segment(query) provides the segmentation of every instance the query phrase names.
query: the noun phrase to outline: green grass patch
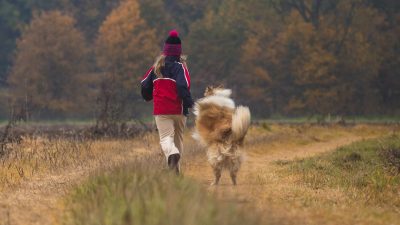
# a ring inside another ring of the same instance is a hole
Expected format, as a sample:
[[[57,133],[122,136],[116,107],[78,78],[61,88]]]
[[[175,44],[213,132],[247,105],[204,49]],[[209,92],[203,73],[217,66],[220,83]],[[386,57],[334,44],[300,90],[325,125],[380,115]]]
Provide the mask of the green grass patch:
[[[374,204],[381,204],[394,205],[400,208],[400,201],[398,197],[400,193],[400,136],[391,135],[393,136],[378,139],[362,141],[340,148],[333,152],[310,158],[289,162],[278,162],[276,164],[287,168],[284,173],[296,175],[300,177],[301,182],[313,189],[334,188],[345,190],[353,200],[360,200]]]
[[[231,202],[220,202],[215,198],[209,195],[201,186],[186,178],[174,176],[167,171],[160,169],[160,163],[152,162],[148,164],[139,162],[132,166],[117,169],[91,178],[84,184],[75,189],[67,201],[67,209],[64,224],[108,224],[112,225],[125,224],[155,225],[160,224],[189,225],[234,224],[260,224],[256,214],[246,214]]]

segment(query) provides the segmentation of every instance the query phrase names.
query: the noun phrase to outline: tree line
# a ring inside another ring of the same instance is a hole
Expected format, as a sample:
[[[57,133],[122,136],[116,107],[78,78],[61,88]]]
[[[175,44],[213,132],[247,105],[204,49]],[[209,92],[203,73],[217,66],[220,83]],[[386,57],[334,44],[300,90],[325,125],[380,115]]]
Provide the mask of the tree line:
[[[0,114],[4,118],[11,114],[25,120],[49,118],[98,118],[101,126],[105,126],[111,121],[119,121],[146,116],[151,113],[151,104],[143,104],[139,94],[140,78],[160,52],[168,31],[173,28],[180,31],[184,53],[188,55],[188,62],[193,82],[192,92],[195,98],[201,98],[205,86],[221,84],[233,89],[234,97],[242,104],[249,105],[254,115],[263,118],[275,115],[293,116],[316,115],[398,115],[400,111],[400,27],[400,2],[396,0],[220,0],[205,1],[185,0],[121,0],[117,1],[95,0],[70,0],[56,1],[34,0],[0,0]]]

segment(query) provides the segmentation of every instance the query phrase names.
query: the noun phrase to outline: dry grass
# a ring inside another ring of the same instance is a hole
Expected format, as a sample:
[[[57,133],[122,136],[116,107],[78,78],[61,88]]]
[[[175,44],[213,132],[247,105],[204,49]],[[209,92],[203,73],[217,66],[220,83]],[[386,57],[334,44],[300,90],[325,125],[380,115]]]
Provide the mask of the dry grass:
[[[16,186],[23,180],[34,176],[35,174],[58,170],[70,166],[80,166],[89,158],[94,157],[92,142],[90,141],[69,140],[63,139],[50,140],[38,137],[36,138],[23,138],[21,143],[10,143],[8,147],[10,152],[0,159],[1,166],[0,169],[0,190],[8,187],[11,188]]]
[[[321,126],[306,124],[301,125],[271,125],[266,128],[263,126],[252,127],[250,130],[246,140],[247,146],[246,148],[248,153],[255,154],[269,154],[283,152],[286,154],[288,150],[295,150],[300,147],[304,147],[310,144],[321,143],[321,144],[342,138],[354,138],[352,137],[365,138],[379,136],[396,132],[399,128],[396,126],[370,125],[358,125],[345,127],[337,125]]]
[[[389,210],[376,205],[366,206],[363,201],[355,202],[350,199],[363,199],[363,195],[350,196],[342,189],[335,187],[324,188],[320,187],[314,188],[304,184],[304,177],[294,172],[284,172],[286,167],[293,161],[315,156],[321,153],[333,151],[339,146],[347,145],[353,142],[383,135],[388,135],[398,132],[396,126],[360,125],[349,127],[333,126],[287,125],[256,126],[250,130],[246,144],[247,160],[244,164],[238,178],[239,186],[232,189],[226,175],[222,181],[222,185],[217,188],[210,188],[210,191],[225,199],[241,199],[243,204],[255,205],[261,212],[268,211],[273,214],[272,218],[277,217],[285,218],[288,224],[395,224],[396,220],[400,219],[398,210],[395,206],[388,204]],[[203,156],[187,167],[187,174],[196,178],[207,186],[212,179],[212,173],[210,169],[203,169],[208,167]],[[271,215],[266,215],[264,221],[271,221]],[[381,196],[388,201],[393,195]],[[358,157],[349,156],[348,161]],[[334,177],[341,177],[340,172]],[[320,173],[316,178],[323,177]]]
[[[187,225],[220,224],[238,225],[245,224],[251,225],[260,224],[258,215],[253,213],[250,215],[233,204],[218,201],[207,193],[204,189],[191,180],[183,177],[178,177],[164,169],[164,157],[150,156],[127,166],[100,173],[94,176],[73,191],[67,202],[67,209],[63,224],[83,224],[87,225],[94,224],[107,224],[114,225],[121,224],[155,225],[160,224]]]
[[[191,179],[184,176],[177,177],[167,170],[164,156],[158,148],[158,138],[154,134],[147,137],[153,137],[141,143],[148,148],[153,148],[152,154],[144,156],[128,164],[109,169],[98,171],[82,184],[76,187],[65,200],[66,208],[62,224],[171,224],[198,225],[209,224],[261,224],[257,214],[247,214],[244,209],[230,202],[220,201]],[[185,135],[186,147],[182,160],[183,165],[189,163],[195,158],[204,153],[204,149],[192,142],[188,131]],[[278,224],[272,220],[269,224]]]
[[[44,138],[39,136],[33,137],[23,137],[21,141],[17,143],[9,143],[7,147],[8,151],[0,160],[0,191],[18,186],[23,180],[28,180],[37,174],[56,173],[64,170],[67,168],[73,168],[78,169],[86,167],[95,167],[98,165],[106,165],[120,161],[124,161],[124,154],[140,154],[145,152],[158,151],[156,144],[157,136],[154,134],[146,134],[137,139],[127,140],[105,139],[94,140],[78,138]]]
[[[84,183],[79,189],[93,192],[100,184],[112,188],[119,182],[134,190],[133,183],[125,182],[137,174],[129,164],[136,162],[137,158],[149,154],[155,154],[159,161],[154,166],[138,172],[150,186],[158,187],[166,182],[170,188],[186,186],[192,187],[195,192],[185,192],[186,189],[177,192],[167,192],[174,196],[179,196],[182,191],[186,193],[182,201],[195,195],[208,200],[203,202],[205,208],[209,207],[234,206],[235,210],[249,209],[253,212],[263,214],[264,223],[271,224],[385,224],[399,219],[399,212],[388,203],[384,208],[372,205],[363,205],[353,199],[364,198],[358,191],[352,196],[342,189],[334,186],[314,186],[304,183],[303,175],[296,172],[285,172],[295,159],[301,159],[332,150],[339,146],[346,145],[354,141],[398,132],[398,126],[360,125],[345,127],[331,125],[322,127],[311,125],[265,125],[252,127],[247,137],[246,144],[247,159],[238,177],[239,185],[233,189],[228,178],[224,174],[221,185],[216,189],[208,186],[213,177],[205,158],[205,151],[192,140],[188,131],[185,140],[185,150],[182,160],[185,179],[172,182],[160,179],[160,183],[151,183],[155,180],[146,176],[159,176],[165,165],[159,146],[157,133],[153,133],[131,140],[102,140],[52,139],[35,138],[25,139],[19,144],[12,144],[8,156],[0,161],[0,217],[9,213],[10,224],[53,224],[59,222],[60,214],[64,209],[64,205],[60,203],[65,193],[77,184]],[[108,202],[109,198],[101,199],[83,198],[87,203],[81,202],[83,208],[75,211],[90,214],[90,209],[97,200]],[[117,189],[119,201],[126,201],[125,191]],[[348,155],[344,159],[348,161],[357,160],[358,155]],[[86,180],[89,175],[94,173],[100,175],[100,179],[94,178]],[[105,184],[101,182],[104,172],[109,175]],[[210,195],[204,195],[203,188],[207,188],[212,197],[208,199]],[[44,178],[55,174],[61,176],[49,179]],[[5,205],[8,210],[1,212],[1,205]],[[390,162],[396,163],[395,159],[389,157]],[[188,181],[187,178],[193,178],[196,182]],[[200,183],[203,187],[196,187],[196,183]],[[149,196],[145,190],[142,196]],[[112,179],[114,172],[117,180]],[[75,214],[78,220],[81,215]],[[33,214],[37,217],[32,221]],[[115,205],[111,204],[111,211]],[[163,203],[170,204],[169,200]],[[394,155],[389,151],[389,156]],[[58,206],[54,206],[56,201]]]
[[[275,169],[279,182],[284,182],[285,186],[282,190],[283,196],[289,197],[287,204],[292,204],[295,210],[294,215],[307,215],[312,224],[396,224],[400,218],[400,175],[391,173],[380,154],[381,150],[378,143],[391,144],[395,143],[400,144],[398,137],[362,141],[340,148],[336,151],[318,156],[294,161],[279,161]]]
[[[400,196],[400,175],[397,171],[397,165],[392,164],[393,160],[399,161],[400,157],[385,149],[381,145],[388,146],[392,146],[394,150],[400,147],[400,139],[397,135],[388,137],[365,141],[361,141],[348,146],[342,147],[333,152],[328,153],[315,157],[309,158],[287,163],[288,170],[285,176],[293,176],[297,178],[298,182],[313,190],[326,189],[333,189],[342,191],[346,195],[346,199],[349,203],[372,206],[390,208],[395,211],[400,211],[400,199],[396,197]]]
[[[9,218],[4,220],[0,220],[0,224],[55,224],[63,210],[63,206],[60,199],[75,185],[81,183],[91,174],[99,170],[107,170],[131,162],[144,155],[160,151],[156,144],[157,136],[153,134],[148,134],[136,139],[128,140],[115,140],[111,139],[95,140],[84,140],[60,138],[54,139],[33,138],[24,140],[20,143],[10,145],[7,157],[1,159],[0,170],[1,175],[0,192],[0,218]]]

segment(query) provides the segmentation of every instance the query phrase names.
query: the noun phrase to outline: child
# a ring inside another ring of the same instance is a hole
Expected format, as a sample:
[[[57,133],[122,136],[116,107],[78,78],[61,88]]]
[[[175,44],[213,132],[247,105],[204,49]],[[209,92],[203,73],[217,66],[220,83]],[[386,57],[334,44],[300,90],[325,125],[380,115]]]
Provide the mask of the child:
[[[153,100],[153,111],[160,138],[161,147],[166,157],[169,168],[179,174],[179,165],[180,155],[183,149],[183,132],[186,122],[186,117],[189,113],[188,109],[194,105],[190,91],[190,76],[184,59],[181,55],[182,51],[180,38],[177,31],[172,30],[165,42],[162,54],[156,60],[154,64],[144,76],[141,82],[141,89],[142,97],[147,101]]]

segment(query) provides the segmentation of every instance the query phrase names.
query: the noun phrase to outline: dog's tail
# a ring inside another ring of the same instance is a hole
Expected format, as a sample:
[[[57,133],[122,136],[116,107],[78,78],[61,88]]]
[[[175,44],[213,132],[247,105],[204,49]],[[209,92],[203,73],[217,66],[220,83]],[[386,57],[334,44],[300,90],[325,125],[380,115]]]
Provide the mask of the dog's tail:
[[[247,132],[250,125],[251,119],[250,111],[248,107],[240,106],[236,108],[232,118],[232,133],[233,141],[238,142],[242,142]]]

